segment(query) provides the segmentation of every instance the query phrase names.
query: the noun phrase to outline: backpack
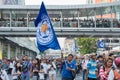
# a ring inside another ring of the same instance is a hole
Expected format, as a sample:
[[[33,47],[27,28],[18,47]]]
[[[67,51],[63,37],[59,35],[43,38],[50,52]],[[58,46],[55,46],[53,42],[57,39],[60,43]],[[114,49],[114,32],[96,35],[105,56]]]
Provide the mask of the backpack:
[[[116,80],[120,79],[120,70],[119,72],[116,68],[114,71],[114,80]]]
[[[74,73],[72,70],[72,76],[74,80],[77,74],[77,69],[76,67]]]

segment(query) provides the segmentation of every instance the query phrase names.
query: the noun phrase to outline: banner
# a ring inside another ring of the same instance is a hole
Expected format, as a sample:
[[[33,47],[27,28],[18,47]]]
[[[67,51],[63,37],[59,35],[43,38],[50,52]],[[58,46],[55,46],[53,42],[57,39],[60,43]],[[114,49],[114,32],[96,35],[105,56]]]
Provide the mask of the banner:
[[[38,49],[42,52],[43,52],[48,49],[50,48],[55,50],[60,49],[62,49],[60,47],[56,36],[51,22],[46,9],[43,2],[42,1],[41,7],[39,11],[38,17],[36,19],[34,23],[37,28],[36,36]]]

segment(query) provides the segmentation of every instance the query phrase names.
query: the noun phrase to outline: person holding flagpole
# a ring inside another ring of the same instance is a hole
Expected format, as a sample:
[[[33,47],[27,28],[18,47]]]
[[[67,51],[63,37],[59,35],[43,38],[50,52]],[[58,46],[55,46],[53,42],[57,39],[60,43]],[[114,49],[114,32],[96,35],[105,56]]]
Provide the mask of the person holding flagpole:
[[[44,52],[46,50],[50,48],[55,50],[59,50],[57,49],[61,50],[61,49],[56,36],[54,30],[50,19],[46,9],[44,3],[42,2],[39,12],[39,13],[35,21],[34,22],[36,28],[37,26],[36,36],[37,42],[37,46],[40,52]]]

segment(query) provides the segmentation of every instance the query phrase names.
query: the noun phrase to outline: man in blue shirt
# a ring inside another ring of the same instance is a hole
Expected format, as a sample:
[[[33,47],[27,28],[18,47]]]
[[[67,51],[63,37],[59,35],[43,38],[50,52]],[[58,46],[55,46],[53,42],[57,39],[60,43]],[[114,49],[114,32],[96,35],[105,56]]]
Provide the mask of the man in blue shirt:
[[[86,79],[87,80],[97,80],[97,67],[96,54],[93,53],[91,56],[91,60],[88,62],[87,66]]]
[[[75,66],[76,67],[75,63],[72,61],[74,56],[71,54],[69,54],[66,61],[63,62],[62,69],[62,80],[73,80],[73,77],[72,72],[76,71],[75,70]]]
[[[30,69],[32,69],[32,63],[30,63],[28,59],[28,55],[26,55],[23,57],[22,68],[22,75],[21,73],[22,77],[22,80],[30,80]]]

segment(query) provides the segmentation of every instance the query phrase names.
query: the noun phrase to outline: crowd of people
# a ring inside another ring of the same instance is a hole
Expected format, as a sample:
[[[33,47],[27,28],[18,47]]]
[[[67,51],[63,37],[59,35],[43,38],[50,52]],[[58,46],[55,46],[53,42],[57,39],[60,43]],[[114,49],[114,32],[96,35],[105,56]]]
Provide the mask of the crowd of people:
[[[53,19],[51,18],[52,23],[54,27],[62,27],[60,26],[65,27],[74,27],[78,28],[76,27],[90,28],[94,28],[96,24],[97,29],[98,28],[110,28],[111,26],[115,28],[120,28],[120,21],[116,19],[111,19],[113,20],[109,19],[103,19],[105,18],[101,19],[98,19],[100,18],[96,19],[96,21],[93,19],[79,19],[79,26],[78,23],[78,19],[68,19],[70,18],[65,19],[63,18],[61,22],[59,18],[57,19]],[[15,20],[17,19],[12,19],[12,22],[16,21],[16,24],[12,23],[10,24],[14,27],[17,27],[15,26],[20,27],[27,27],[27,26],[33,27],[33,21],[36,19],[29,19],[28,26],[27,23],[26,24],[27,20],[24,18],[20,18],[22,19],[19,19]],[[10,26],[9,19],[8,20],[6,19],[1,19],[0,17],[0,27],[9,27]]]
[[[82,80],[120,80],[120,57],[118,56],[114,56],[114,54],[113,53],[109,53],[109,55],[104,54],[100,55],[98,55],[94,53],[90,54],[92,55],[85,55],[81,57],[77,57],[76,55],[70,54],[66,57],[64,58],[54,59],[52,58],[48,59],[44,58],[40,59],[36,57],[36,58],[30,60],[29,57],[30,56],[24,55],[21,59],[15,60],[17,59],[13,58],[10,60],[6,60],[8,59],[4,58],[1,60],[0,61],[0,80],[36,80],[57,80],[56,74],[61,74],[61,80],[76,80],[77,75],[82,77]],[[8,78],[10,77],[10,74],[12,78]],[[81,75],[78,75],[79,74]]]
[[[8,77],[11,77],[8,75],[11,75],[12,79],[13,80],[57,80],[56,77],[56,64],[54,60],[55,59],[48,59],[42,58],[44,59],[35,58],[31,60],[29,58],[27,55],[24,55],[22,59],[19,59],[17,60],[14,58],[10,61],[5,58],[4,59],[0,61],[0,70],[1,68],[0,77],[1,79],[0,80],[12,80]]]
[[[84,57],[81,61],[80,66],[81,64],[82,70],[81,70],[82,72],[82,80],[120,80],[120,57],[118,56],[114,56],[113,52],[112,54],[111,52],[109,55],[101,54],[103,55],[98,55],[94,53],[93,52],[90,56],[86,55]],[[62,80],[75,80],[75,78],[73,74],[74,71],[74,75],[77,70],[80,70],[80,69],[78,69],[78,65],[76,64],[76,60],[75,60],[73,55],[72,54],[68,55],[68,57],[66,61],[65,60],[63,64],[62,75]]]

